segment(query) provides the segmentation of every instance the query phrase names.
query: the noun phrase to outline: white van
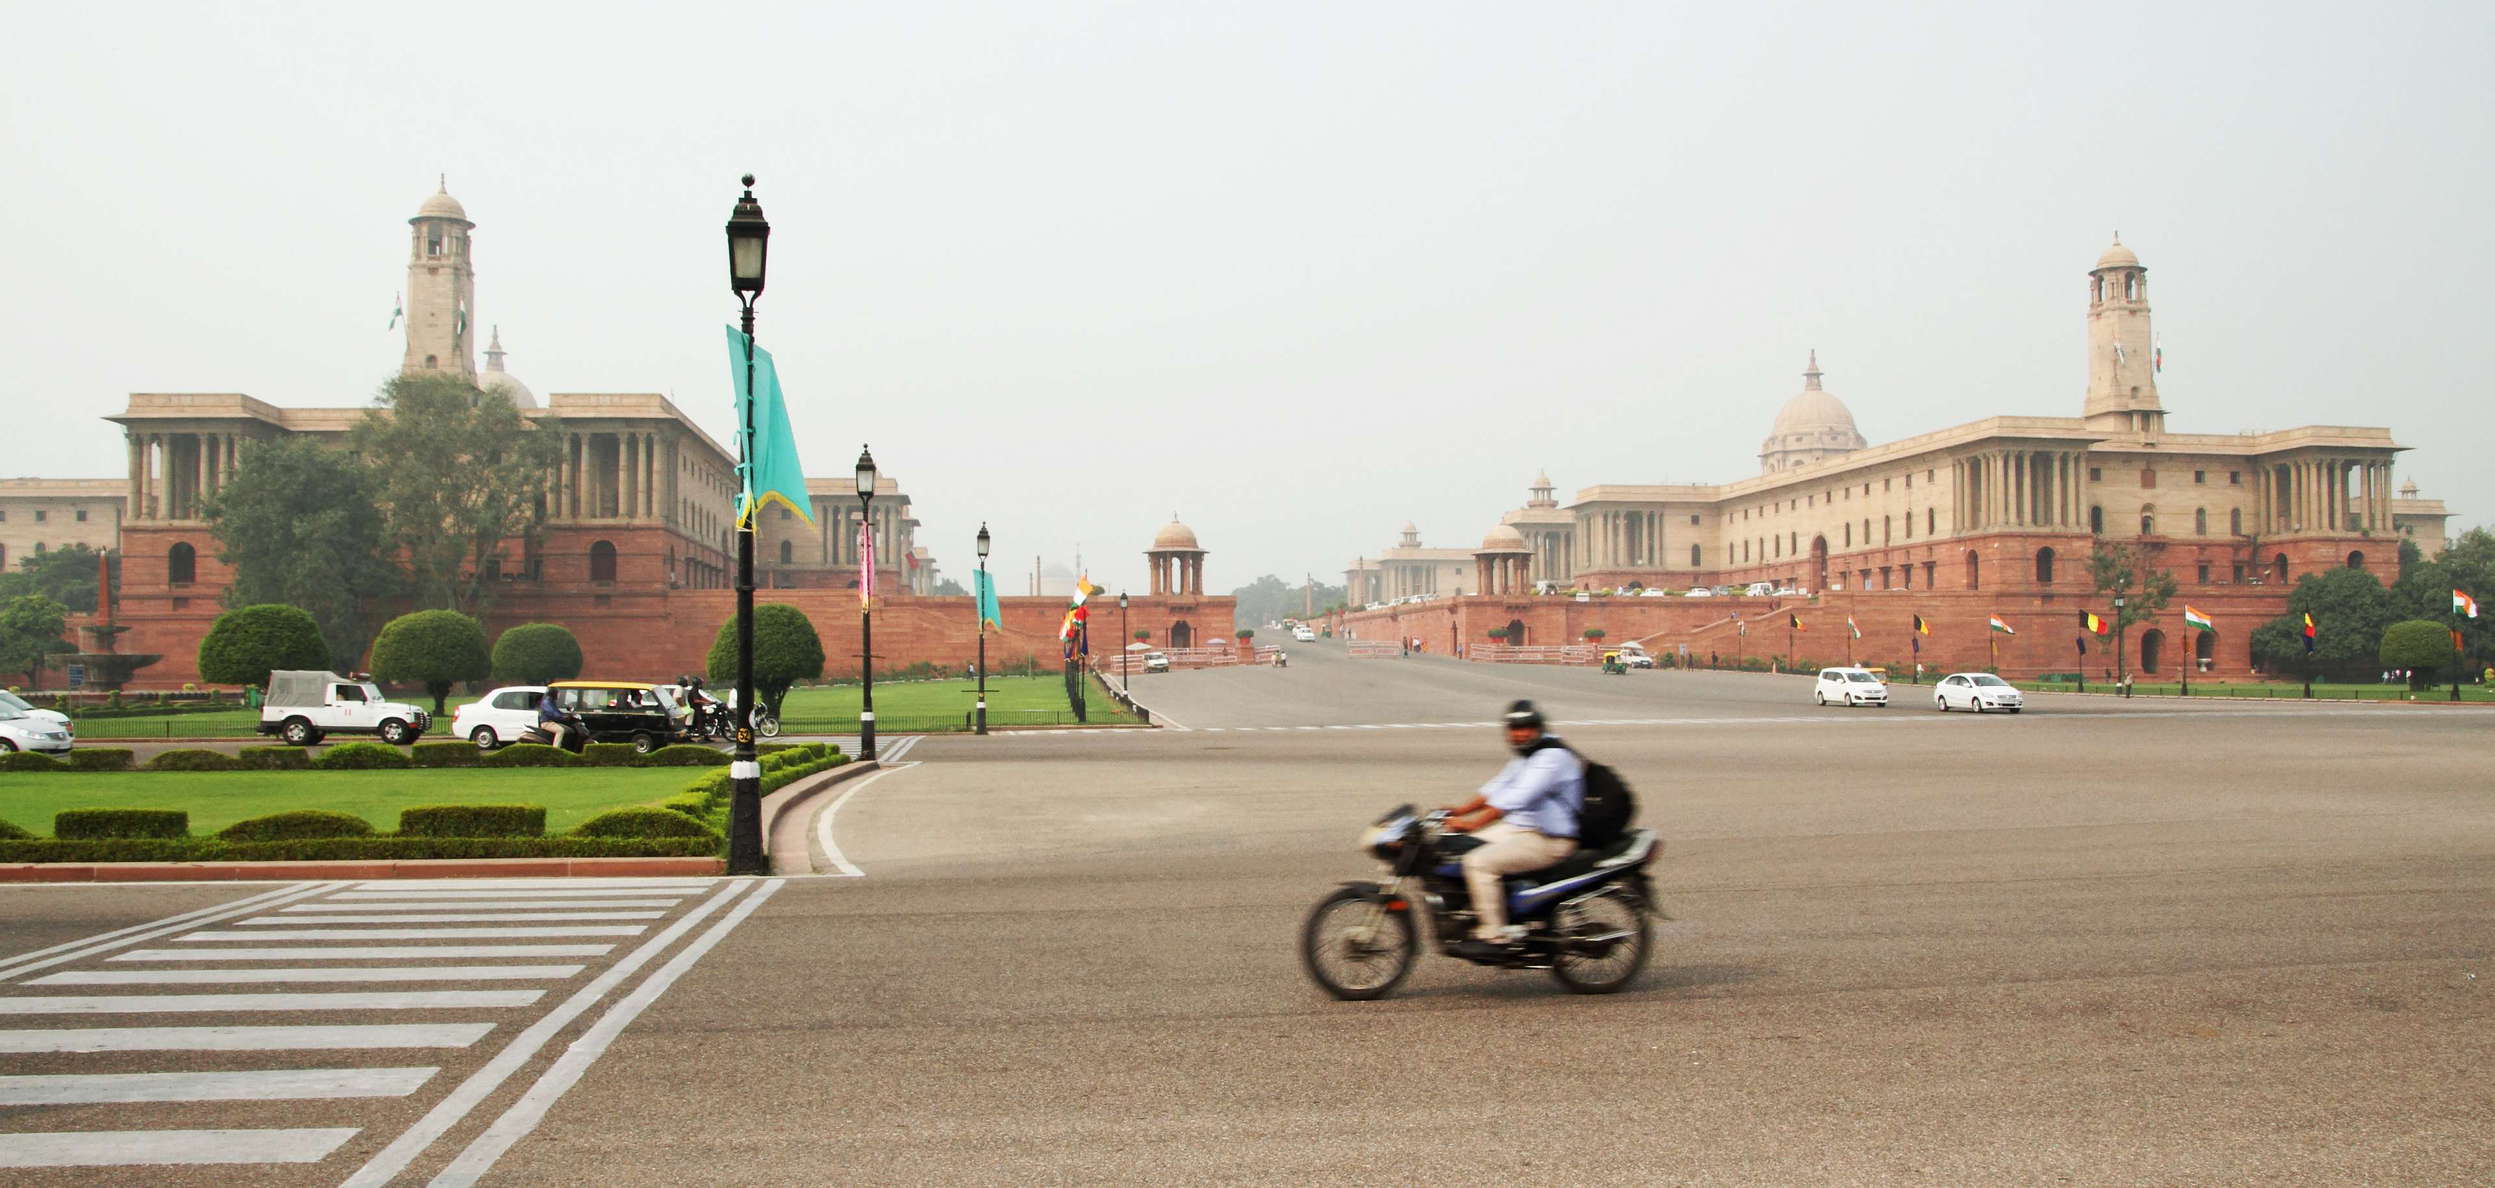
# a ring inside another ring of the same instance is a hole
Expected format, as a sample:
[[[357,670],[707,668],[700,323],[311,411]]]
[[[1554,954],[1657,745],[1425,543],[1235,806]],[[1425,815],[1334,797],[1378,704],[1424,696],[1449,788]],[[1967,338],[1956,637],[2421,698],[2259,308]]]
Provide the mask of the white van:
[[[1743,593],[1748,596],[1769,596],[1774,592],[1775,588],[1772,582],[1755,582],[1748,585]]]

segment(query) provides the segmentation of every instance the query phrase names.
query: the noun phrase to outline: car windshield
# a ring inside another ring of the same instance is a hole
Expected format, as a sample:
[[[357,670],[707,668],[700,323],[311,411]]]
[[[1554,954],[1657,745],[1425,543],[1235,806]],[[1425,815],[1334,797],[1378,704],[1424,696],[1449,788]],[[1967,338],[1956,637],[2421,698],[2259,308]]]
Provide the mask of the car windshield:
[[[2007,687],[2008,683],[1997,677],[1989,674],[1976,674],[1969,678],[1973,684],[1980,686]]]
[[[1847,680],[1858,683],[1878,683],[1878,679],[1867,672],[1852,672],[1844,674]]]
[[[5,705],[0,705],[0,720],[14,720],[27,719],[29,715],[13,706]]]

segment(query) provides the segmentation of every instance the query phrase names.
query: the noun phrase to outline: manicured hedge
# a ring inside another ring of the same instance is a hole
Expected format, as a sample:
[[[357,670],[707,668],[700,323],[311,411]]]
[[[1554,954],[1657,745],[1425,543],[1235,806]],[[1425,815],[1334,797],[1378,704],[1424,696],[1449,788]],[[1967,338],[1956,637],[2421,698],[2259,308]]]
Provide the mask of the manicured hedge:
[[[85,772],[125,772],[133,769],[135,752],[129,748],[102,747],[74,750],[67,759],[71,770]]]
[[[483,765],[489,767],[563,767],[585,765],[580,757],[550,745],[538,744],[515,744],[484,756]]]
[[[35,835],[21,827],[5,820],[0,820],[0,841],[33,839]]]
[[[416,742],[411,748],[409,756],[414,766],[421,768],[464,768],[481,766],[487,755],[470,743],[457,741]]]
[[[56,813],[54,820],[54,836],[62,840],[111,839],[179,839],[188,837],[189,821],[187,811],[150,809],[71,809]]]
[[[219,839],[235,842],[257,842],[323,838],[371,836],[375,832],[371,824],[362,818],[351,814],[321,810],[296,810],[240,821],[216,833]]]
[[[589,766],[616,767],[633,765],[638,757],[630,743],[589,743],[585,747],[581,757]]]
[[[31,752],[15,751],[0,754],[0,772],[49,771],[65,769],[66,765],[45,755]]]
[[[325,770],[386,770],[405,769],[411,766],[408,755],[392,745],[377,742],[354,742],[331,747],[313,760],[313,766]]]
[[[310,770],[312,754],[300,748],[289,746],[248,746],[240,749],[239,760],[247,770]]]
[[[708,825],[692,816],[665,808],[631,807],[607,812],[591,818],[575,828],[574,834],[581,836],[625,837],[719,837]]]
[[[280,861],[626,857],[717,857],[720,844],[715,837],[515,837],[479,838],[377,836],[258,842],[231,842],[213,838],[185,839],[0,840],[0,863],[179,861]]]
[[[403,836],[443,838],[538,837],[543,835],[546,809],[538,805],[432,805],[407,808],[401,812],[398,832]]]
[[[204,748],[167,750],[151,758],[145,766],[145,770],[160,772],[197,772],[246,770],[243,762],[237,757]]]
[[[638,759],[636,766],[652,767],[677,766],[726,766],[733,761],[730,754],[709,747],[692,744],[676,744],[663,747]]]

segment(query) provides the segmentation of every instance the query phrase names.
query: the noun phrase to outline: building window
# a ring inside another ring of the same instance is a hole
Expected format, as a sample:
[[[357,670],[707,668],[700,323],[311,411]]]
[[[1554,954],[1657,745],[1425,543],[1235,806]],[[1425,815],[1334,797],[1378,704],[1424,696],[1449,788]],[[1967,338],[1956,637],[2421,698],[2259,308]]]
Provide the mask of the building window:
[[[1892,489],[1891,485],[1892,479],[1884,477],[1882,481],[1882,490],[1886,492]]]
[[[779,563],[784,565],[793,564],[793,541],[784,540],[779,543]]]
[[[1690,564],[1693,569],[1698,567],[1701,563],[1700,558],[1701,554],[1699,545],[1692,545],[1690,548]]]
[[[2244,580],[2244,566],[2241,562],[2232,564],[2231,571],[2231,579],[2234,584],[2241,585]]]
[[[2140,535],[2144,537],[2155,535],[2155,508],[2151,505],[2142,507],[2140,518]]]
[[[74,511],[74,521],[83,523],[88,521],[88,510],[83,508],[79,508]]]
[[[2197,565],[2197,579],[2200,584],[2207,585],[2211,583],[2211,564],[2203,562]]]
[[[1851,548],[1852,543],[1852,526],[1850,522],[1843,527],[1843,547]]]
[[[1971,590],[1980,589],[1980,565],[1977,553],[1971,549],[1964,552],[1965,580],[1966,588]]]
[[[611,583],[616,580],[617,568],[617,549],[611,541],[599,540],[592,544],[589,551],[589,577],[592,582]]]
[[[167,552],[167,581],[174,585],[188,585],[196,580],[196,552],[193,546],[186,542],[174,544]]]
[[[2088,473],[2089,481],[2093,482],[2102,481],[2102,470],[2098,467],[2090,467]]]
[[[1904,481],[1905,489],[1912,490],[1912,477],[1910,472],[1904,476]]]
[[[1929,535],[1935,530],[1934,526],[1936,522],[1936,513],[1935,509],[1927,508],[1927,535]]]
[[[2203,508],[2195,510],[2195,535],[2206,536],[2208,531],[2208,516],[2207,509]]]
[[[48,522],[48,510],[39,509],[35,511],[35,522],[40,523]]]
[[[2228,480],[2230,485],[2241,485],[2241,471],[2230,471]]]
[[[2089,526],[2091,534],[2098,535],[2103,535],[2103,512],[2101,506],[2092,506],[2089,511]]]
[[[1891,542],[1893,522],[1893,517],[1884,515],[1882,521],[1882,543],[1885,547]]]
[[[2141,472],[2140,485],[2142,489],[2156,489],[2156,473],[2153,468],[2144,467]]]
[[[1926,561],[1924,565],[1926,584],[1927,589],[1934,585],[1936,578],[1936,562]]]
[[[2242,525],[2243,511],[2238,508],[2230,510],[2230,533],[2234,535],[2241,535],[2243,530]]]
[[[1700,516],[1692,513],[1689,517],[1689,523],[1694,526],[1700,524]]]
[[[2041,584],[2051,584],[2055,579],[2055,551],[2049,547],[2039,549],[2035,557],[2036,580]]]
[[[2205,483],[2206,471],[2196,470],[2193,473],[2193,481],[2196,485]]]

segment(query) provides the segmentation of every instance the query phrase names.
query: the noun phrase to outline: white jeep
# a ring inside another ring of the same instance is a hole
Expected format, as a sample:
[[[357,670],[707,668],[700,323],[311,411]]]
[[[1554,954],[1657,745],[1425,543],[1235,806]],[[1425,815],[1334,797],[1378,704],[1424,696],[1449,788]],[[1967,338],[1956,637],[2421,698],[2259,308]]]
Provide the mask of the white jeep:
[[[370,734],[396,746],[414,742],[430,726],[431,715],[415,705],[384,700],[379,689],[369,681],[322,671],[273,671],[255,730],[261,734],[277,734],[287,745],[314,746],[328,733]]]

